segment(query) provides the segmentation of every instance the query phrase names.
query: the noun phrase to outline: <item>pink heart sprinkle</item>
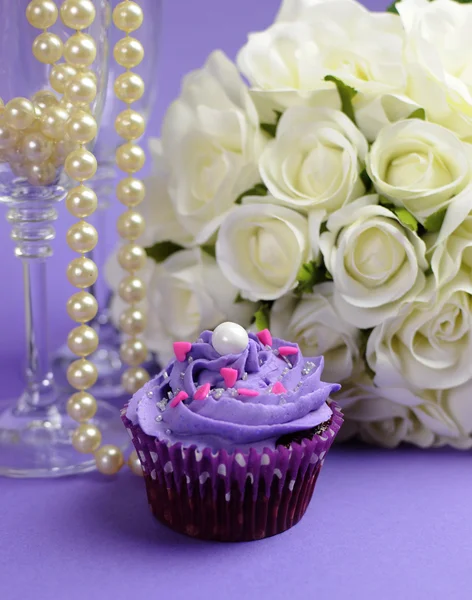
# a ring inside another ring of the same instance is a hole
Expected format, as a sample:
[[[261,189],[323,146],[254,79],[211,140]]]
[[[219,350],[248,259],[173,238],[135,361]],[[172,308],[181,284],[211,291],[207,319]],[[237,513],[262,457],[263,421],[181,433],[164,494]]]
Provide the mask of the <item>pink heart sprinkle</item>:
[[[186,356],[189,351],[190,351],[192,347],[191,343],[182,341],[180,342],[175,342],[173,345],[174,352],[176,357],[178,361],[183,362],[186,360]]]
[[[236,382],[238,378],[238,371],[235,369],[226,367],[220,369],[220,373],[222,376],[225,382],[226,387],[228,388],[232,388]]]
[[[272,346],[272,337],[270,332],[268,329],[264,329],[256,334],[260,342],[264,345]]]
[[[297,347],[287,346],[282,346],[278,348],[278,351],[281,356],[286,356],[298,354],[298,349]]]
[[[173,399],[170,403],[170,407],[174,408],[175,407],[181,402],[185,400],[189,397],[187,393],[184,391],[180,391]]]
[[[211,388],[210,383],[205,383],[197,389],[194,395],[194,400],[205,400],[209,393]]]
[[[278,381],[273,385],[272,392],[276,394],[281,394],[287,392],[287,391],[283,384],[279,381]]]
[[[237,390],[239,395],[244,396],[251,397],[255,397],[259,395],[259,391],[258,393],[256,390],[245,388],[240,388]]]

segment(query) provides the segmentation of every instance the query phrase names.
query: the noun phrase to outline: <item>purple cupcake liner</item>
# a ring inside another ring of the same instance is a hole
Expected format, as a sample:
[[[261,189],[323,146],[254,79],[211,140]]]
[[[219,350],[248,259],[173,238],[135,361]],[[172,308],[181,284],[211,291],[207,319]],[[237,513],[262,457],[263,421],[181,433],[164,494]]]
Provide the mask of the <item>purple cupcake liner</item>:
[[[146,434],[123,414],[122,418],[141,460],[150,508],[156,518],[171,529],[197,538],[220,541],[251,541],[278,534],[295,525],[303,516],[311,499],[315,485],[326,455],[344,420],[340,409],[333,401],[330,405],[333,413],[326,431],[300,443],[292,442],[290,449],[280,445],[275,449],[264,448],[261,453],[252,448],[247,452],[236,451],[229,455],[225,449],[213,453],[209,447],[201,451],[195,446],[185,447],[180,443],[170,445]]]

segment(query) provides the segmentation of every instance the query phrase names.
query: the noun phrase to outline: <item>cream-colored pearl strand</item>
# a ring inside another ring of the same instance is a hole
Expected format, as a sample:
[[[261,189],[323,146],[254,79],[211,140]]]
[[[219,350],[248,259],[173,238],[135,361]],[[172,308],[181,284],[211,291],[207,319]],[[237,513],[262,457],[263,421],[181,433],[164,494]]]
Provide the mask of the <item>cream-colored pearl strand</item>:
[[[65,172],[80,184],[67,195],[66,205],[72,214],[81,219],[91,215],[97,207],[97,199],[94,192],[82,183],[94,176],[97,166],[94,156],[83,147],[97,135],[97,125],[87,108],[96,96],[93,75],[83,72],[95,59],[96,51],[93,40],[80,31],[91,24],[95,15],[92,3],[88,0],[65,0],[61,8],[61,17],[65,25],[77,31],[66,43],[64,50],[66,65],[54,75],[54,82],[64,86],[65,98],[72,113],[67,129],[67,138],[81,145],[66,158]],[[73,446],[82,453],[94,453],[97,467],[100,472],[111,475],[117,473],[124,464],[123,454],[118,447],[110,445],[100,447],[101,433],[97,427],[89,422],[97,410],[96,400],[86,390],[95,384],[97,376],[96,366],[85,358],[95,351],[98,345],[98,335],[86,323],[97,314],[96,299],[89,292],[81,291],[73,295],[67,305],[68,314],[80,325],[69,334],[68,341],[69,349],[80,357],[68,369],[68,382],[78,390],[68,401],[68,415],[81,423],[73,435]],[[132,367],[122,376],[125,390],[132,394],[149,379],[147,372],[139,366],[146,359],[147,349],[143,342],[136,337],[145,328],[145,316],[136,305],[145,298],[145,283],[134,274],[145,266],[145,250],[133,243],[144,231],[144,222],[140,214],[133,210],[144,198],[144,185],[140,180],[128,177],[118,184],[117,197],[130,209],[118,219],[118,230],[121,236],[129,242],[120,249],[119,260],[122,267],[130,273],[120,284],[120,296],[132,306],[120,317],[121,330],[132,337],[122,342],[121,353],[123,360]],[[126,0],[116,7],[113,16],[114,24],[127,35],[116,44],[114,51],[115,60],[127,70],[115,81],[115,92],[118,98],[127,103],[128,108],[119,115],[116,121],[116,130],[126,141],[116,152],[117,164],[122,171],[134,174],[143,167],[145,158],[143,149],[132,142],[144,134],[144,119],[128,105],[142,97],[145,86],[140,77],[129,70],[140,63],[144,55],[142,44],[128,35],[141,25],[143,18],[142,9],[134,2]],[[72,261],[68,268],[68,280],[82,290],[95,282],[98,275],[96,265],[83,255],[93,249],[97,242],[97,231],[83,220],[69,228],[67,236],[68,245],[83,256]],[[133,451],[127,463],[134,473],[142,475],[142,470],[138,456]],[[77,69],[75,74],[68,68]]]
[[[117,225],[118,233],[125,241],[118,255],[119,264],[128,273],[120,283],[118,292],[123,301],[130,305],[121,315],[119,323],[121,331],[129,337],[123,341],[120,350],[121,358],[129,367],[123,375],[122,382],[124,389],[131,395],[150,379],[147,371],[140,366],[148,355],[146,345],[138,336],[143,333],[146,326],[146,316],[140,306],[146,295],[145,282],[135,274],[145,266],[146,257],[144,249],[134,242],[143,234],[145,225],[143,217],[134,209],[144,200],[145,190],[144,183],[133,175],[143,168],[145,160],[145,152],[135,141],[143,135],[145,130],[144,118],[131,108],[132,104],[140,99],[144,92],[144,83],[139,75],[130,70],[139,65],[144,58],[144,50],[140,42],[129,35],[142,25],[143,15],[141,7],[133,0],[125,0],[117,5],[113,13],[113,21],[116,27],[127,35],[114,46],[114,58],[126,71],[118,76],[114,84],[115,93],[118,99],[128,105],[116,118],[115,130],[125,141],[116,151],[116,164],[127,176],[118,183],[116,192],[119,200],[128,210],[119,217]]]

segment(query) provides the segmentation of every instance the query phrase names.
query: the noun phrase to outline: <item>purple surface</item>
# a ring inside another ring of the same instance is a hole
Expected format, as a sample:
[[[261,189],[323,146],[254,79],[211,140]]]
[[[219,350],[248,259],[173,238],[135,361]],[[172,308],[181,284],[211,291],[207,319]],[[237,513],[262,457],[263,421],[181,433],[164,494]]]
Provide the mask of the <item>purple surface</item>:
[[[470,453],[405,449],[394,452],[362,449],[354,451],[339,448],[331,451],[307,514],[299,525],[281,536],[250,544],[218,545],[189,540],[171,532],[153,521],[147,505],[143,482],[126,473],[110,481],[96,475],[81,478],[52,481],[21,481],[0,479],[0,599],[5,600],[46,600],[65,598],[69,600],[122,600],[136,597],[169,600],[205,600],[213,596],[227,600],[285,600],[291,597],[336,600],[403,600],[469,599],[472,586],[472,521],[469,508],[472,495],[472,470]],[[200,66],[213,47],[222,47],[231,57],[242,43],[248,30],[266,27],[275,13],[278,0],[166,0],[161,70],[161,96],[151,128],[156,134],[164,108],[177,93],[181,76],[188,70]],[[23,320],[21,302],[21,271],[12,254],[8,225],[0,217],[0,277],[9,284],[2,289],[0,320],[0,354],[1,400],[20,390]],[[63,341],[69,324],[64,307],[70,289],[64,283],[64,270],[69,257],[63,240],[70,221],[61,208],[56,256],[51,260],[50,274],[52,339],[56,345]],[[370,6],[384,7],[387,2],[371,1]]]

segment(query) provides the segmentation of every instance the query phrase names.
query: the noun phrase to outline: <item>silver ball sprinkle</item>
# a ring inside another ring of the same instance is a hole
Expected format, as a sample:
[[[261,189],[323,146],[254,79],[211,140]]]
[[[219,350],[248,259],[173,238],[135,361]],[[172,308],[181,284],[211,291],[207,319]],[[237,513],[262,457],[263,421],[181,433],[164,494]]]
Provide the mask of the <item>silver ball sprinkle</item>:
[[[151,398],[153,397],[153,391],[148,391],[147,394],[148,397]]]
[[[163,420],[163,416],[162,415],[158,415],[155,417],[155,421],[157,422],[161,422]]]
[[[245,381],[248,379],[248,373],[246,372],[244,372],[242,376],[242,380]]]
[[[168,430],[165,430],[165,434],[169,436],[173,433],[172,432],[170,429],[166,429]]]

